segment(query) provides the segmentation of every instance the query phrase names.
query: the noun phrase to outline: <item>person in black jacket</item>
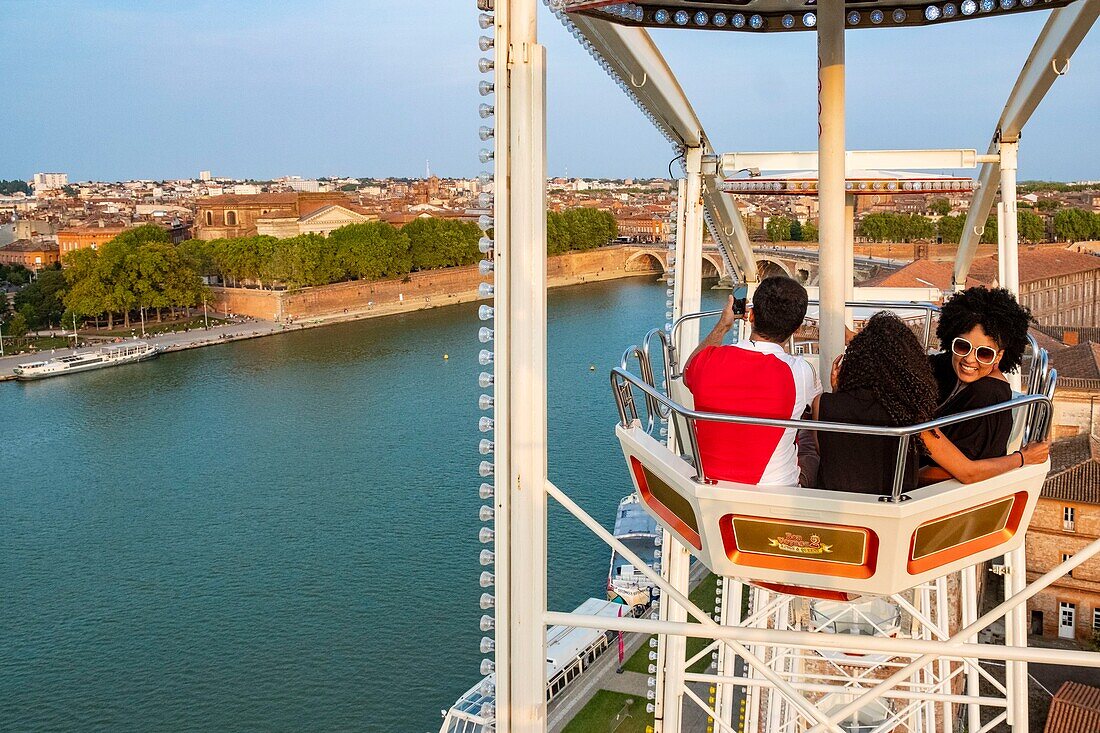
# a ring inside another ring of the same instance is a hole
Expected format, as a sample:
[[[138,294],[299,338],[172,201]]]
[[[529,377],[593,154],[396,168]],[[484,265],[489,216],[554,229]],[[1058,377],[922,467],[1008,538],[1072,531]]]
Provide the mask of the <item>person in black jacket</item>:
[[[937,386],[920,341],[905,323],[893,312],[883,311],[872,316],[850,342],[842,359],[834,365],[832,377],[833,391],[819,396],[813,405],[814,419],[826,422],[896,427],[914,425],[931,420],[937,407]],[[826,489],[883,495],[891,493],[898,455],[899,438],[824,431],[818,431],[816,435],[820,457],[817,485]],[[920,439],[915,436],[909,443],[903,473],[903,490],[916,489],[918,477],[918,459],[923,450]]]
[[[946,302],[941,311],[937,334],[944,351],[929,357],[939,393],[938,417],[994,405],[1010,400],[1013,392],[1004,374],[1014,372],[1020,367],[1027,344],[1027,332],[1031,314],[1007,289],[978,286],[959,292]],[[927,432],[922,438],[934,463],[921,470],[921,479],[925,483],[953,476],[966,483],[983,479],[1026,464],[1046,461],[1049,443],[1032,444],[1006,457],[1007,447],[1012,427],[1012,411],[1004,411]],[[1001,459],[982,466],[984,459]]]

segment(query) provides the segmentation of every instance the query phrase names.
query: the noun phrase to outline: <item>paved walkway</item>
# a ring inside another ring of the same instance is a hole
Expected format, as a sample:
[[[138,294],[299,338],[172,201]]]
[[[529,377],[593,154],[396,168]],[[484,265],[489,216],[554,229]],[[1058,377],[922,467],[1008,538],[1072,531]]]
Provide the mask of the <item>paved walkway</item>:
[[[647,702],[648,674],[628,671],[618,672],[617,644],[613,641],[610,648],[573,684],[548,707],[547,733],[560,733],[568,723],[592,698],[600,689],[634,695],[642,710]],[[704,733],[707,717],[693,701],[686,700],[684,705],[683,730],[689,733]],[[649,638],[649,634],[624,634],[624,660],[628,660]],[[700,563],[696,563],[692,569],[691,587],[695,586],[709,571]],[[703,700],[707,699],[708,692],[705,685],[692,688]]]
[[[195,329],[188,331],[149,336],[141,340],[158,345],[166,352],[177,351],[269,335],[305,327],[298,325],[289,327],[269,321],[246,321],[213,326],[209,329]],[[12,369],[20,363],[63,356],[73,353],[73,349],[57,349],[0,358],[0,380],[13,379]]]

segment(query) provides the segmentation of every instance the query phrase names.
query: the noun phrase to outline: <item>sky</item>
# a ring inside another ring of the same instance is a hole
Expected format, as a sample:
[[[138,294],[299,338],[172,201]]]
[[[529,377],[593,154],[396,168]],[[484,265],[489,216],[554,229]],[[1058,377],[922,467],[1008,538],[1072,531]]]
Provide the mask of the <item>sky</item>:
[[[263,0],[0,0],[0,63],[5,124],[0,129],[0,179],[31,177],[36,172],[67,172],[73,181],[190,178],[207,169],[217,176],[263,179],[285,176],[423,177],[427,164],[439,176],[472,176],[480,172],[476,86],[479,30],[475,0],[297,0],[288,3]],[[848,148],[975,148],[984,153],[1013,82],[1048,14],[1044,11],[918,28],[847,32]],[[816,41],[814,33],[764,34],[656,30],[653,36],[686,90],[716,147],[723,151],[811,150],[816,148]],[[551,176],[620,177],[666,176],[671,149],[544,7],[538,32],[548,54],[548,170]],[[1100,179],[1100,146],[1088,143],[1100,119],[1100,32],[1094,29],[1024,131],[1020,152],[1020,178],[1060,180]]]

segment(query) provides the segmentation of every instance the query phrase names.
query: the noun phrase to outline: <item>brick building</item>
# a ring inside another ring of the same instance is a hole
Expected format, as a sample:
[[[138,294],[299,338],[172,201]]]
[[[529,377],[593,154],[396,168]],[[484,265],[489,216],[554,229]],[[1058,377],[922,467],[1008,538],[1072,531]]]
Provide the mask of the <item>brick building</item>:
[[[1044,325],[1065,325],[1083,327],[1100,326],[1100,257],[1080,253],[1057,247],[1040,247],[1019,252],[1020,301],[1031,309],[1035,321]],[[969,274],[977,280],[992,285],[999,284],[998,261],[992,257],[975,260]]]
[[[664,241],[667,230],[666,226],[667,222],[661,218],[646,216],[641,217],[634,216],[619,218],[617,222],[619,237],[624,237],[633,242],[646,243],[652,243]]]
[[[97,249],[129,228],[130,224],[121,220],[113,220],[100,219],[77,226],[67,227],[58,231],[57,236],[60,257],[64,258],[67,253],[75,250],[88,248]]]
[[[29,270],[37,271],[55,264],[59,261],[59,253],[57,244],[20,239],[0,247],[0,264],[9,265],[22,265]]]
[[[352,205],[343,193],[335,192],[316,193],[304,192],[287,192],[250,195],[223,195],[199,199],[194,235],[196,239],[204,240],[256,236],[263,227],[264,232],[280,236],[293,236],[299,233],[298,220],[326,207],[335,206],[351,209]]]
[[[1086,434],[1054,444],[1052,451],[1052,470],[1044,484],[1026,539],[1028,582],[1033,581],[1100,536],[1100,442]],[[1096,630],[1100,630],[1100,558],[1093,557],[1029,600],[1030,633],[1050,638],[1088,640]]]

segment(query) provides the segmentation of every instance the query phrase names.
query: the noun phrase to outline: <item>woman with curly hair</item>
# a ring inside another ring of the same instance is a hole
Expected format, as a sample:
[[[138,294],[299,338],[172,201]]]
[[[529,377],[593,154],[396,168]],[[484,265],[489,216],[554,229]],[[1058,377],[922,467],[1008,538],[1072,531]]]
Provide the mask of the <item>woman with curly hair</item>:
[[[822,421],[881,426],[908,426],[931,420],[938,404],[937,386],[926,353],[912,330],[894,313],[883,311],[874,315],[851,341],[842,359],[833,368],[833,392],[820,395],[813,404],[813,417]],[[898,438],[818,431],[817,438],[820,455],[818,485],[827,489],[875,494],[888,494],[893,486],[898,450]],[[904,490],[917,487],[920,440],[911,440],[906,458]]]
[[[991,289],[978,286],[959,292],[945,303],[940,314],[937,335],[945,351],[929,358],[938,387],[937,417],[995,405],[1012,399],[1012,391],[1005,375],[1019,369],[1028,343],[1027,335],[1031,314],[1007,289]],[[923,439],[935,464],[921,470],[922,480],[927,482],[952,476],[966,483],[983,479],[1026,464],[1046,461],[1050,443],[1035,443],[1005,457],[1012,426],[1011,411],[1006,410],[928,432]],[[991,464],[982,459],[996,460]]]

